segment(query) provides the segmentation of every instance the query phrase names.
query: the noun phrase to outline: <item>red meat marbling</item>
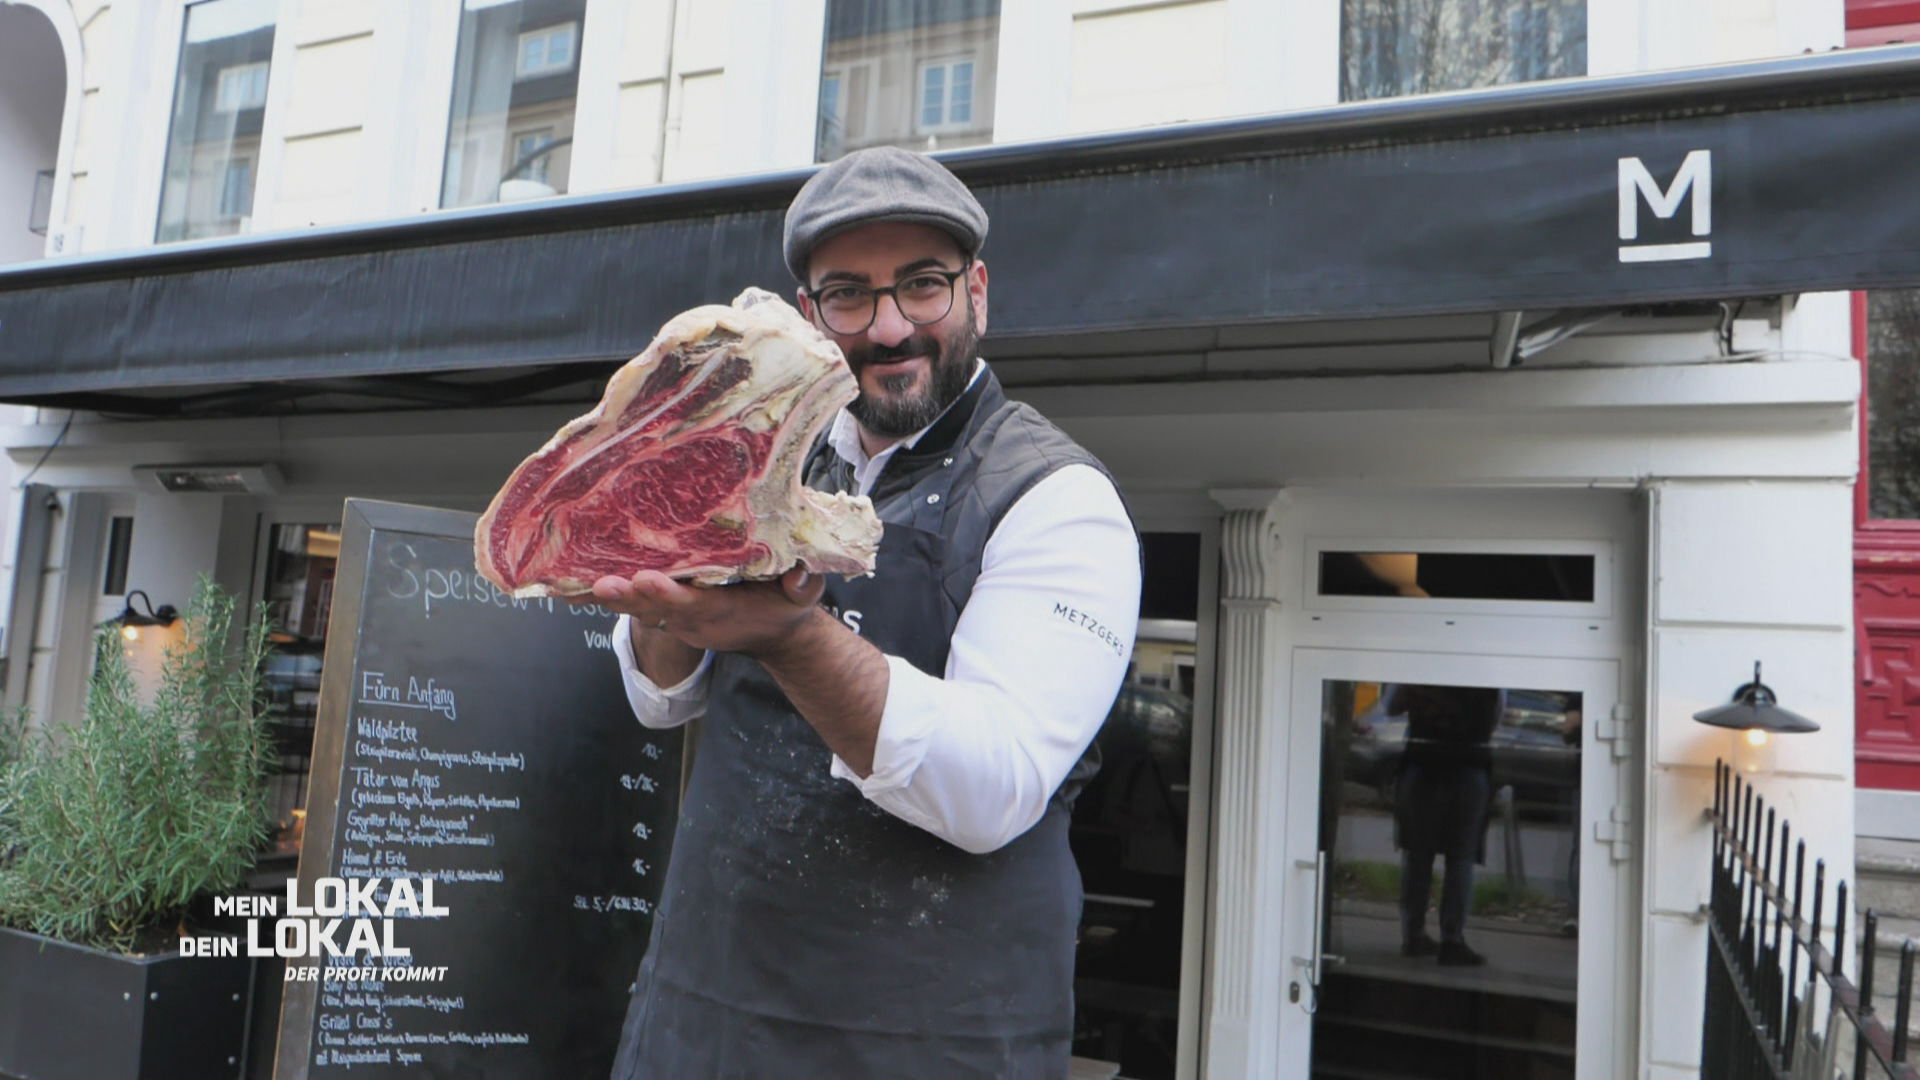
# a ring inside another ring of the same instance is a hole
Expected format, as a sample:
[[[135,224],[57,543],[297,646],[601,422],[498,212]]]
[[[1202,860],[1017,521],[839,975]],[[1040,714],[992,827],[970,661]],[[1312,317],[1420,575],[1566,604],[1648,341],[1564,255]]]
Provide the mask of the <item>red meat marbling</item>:
[[[647,350],[614,374],[598,407],[570,423],[516,469],[477,524],[476,567],[488,580],[518,596],[579,595],[607,574],[628,577],[644,568],[704,584],[776,576],[797,565],[814,572],[852,574],[872,571],[881,528],[866,498],[812,491],[800,482],[805,458],[820,431],[858,391],[841,353],[794,310],[772,294],[751,288],[729,306],[702,306],[671,319]]]

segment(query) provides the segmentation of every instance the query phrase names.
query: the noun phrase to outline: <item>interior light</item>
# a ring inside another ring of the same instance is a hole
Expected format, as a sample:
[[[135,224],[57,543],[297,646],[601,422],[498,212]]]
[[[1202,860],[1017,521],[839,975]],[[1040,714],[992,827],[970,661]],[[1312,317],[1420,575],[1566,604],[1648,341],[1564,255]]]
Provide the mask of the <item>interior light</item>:
[[[139,637],[139,627],[132,625],[127,625],[122,628],[121,633],[122,637],[129,643],[136,642]]]
[[[1765,746],[1770,741],[1770,734],[1764,729],[1754,728],[1744,731],[1746,743],[1756,748]]]

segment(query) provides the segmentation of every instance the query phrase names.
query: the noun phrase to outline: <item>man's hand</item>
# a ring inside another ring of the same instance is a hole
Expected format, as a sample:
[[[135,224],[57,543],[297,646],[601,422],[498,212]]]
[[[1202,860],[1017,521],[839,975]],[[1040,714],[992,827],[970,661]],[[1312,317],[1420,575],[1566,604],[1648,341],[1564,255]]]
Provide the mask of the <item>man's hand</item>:
[[[690,586],[653,571],[641,571],[630,580],[609,576],[595,583],[592,599],[617,612],[631,616],[636,658],[642,672],[658,685],[669,686],[684,680],[697,668],[702,650],[741,653],[760,661],[830,748],[863,778],[871,773],[874,747],[890,679],[885,656],[817,606],[825,586],[824,578],[795,568],[778,579],[712,587]]]
[[[776,651],[816,606],[824,590],[824,578],[796,568],[778,579],[713,587],[694,586],[673,580],[656,571],[642,571],[629,580],[609,575],[594,584],[593,596],[606,607],[632,617],[635,627],[665,631],[693,649],[737,652],[757,658]]]

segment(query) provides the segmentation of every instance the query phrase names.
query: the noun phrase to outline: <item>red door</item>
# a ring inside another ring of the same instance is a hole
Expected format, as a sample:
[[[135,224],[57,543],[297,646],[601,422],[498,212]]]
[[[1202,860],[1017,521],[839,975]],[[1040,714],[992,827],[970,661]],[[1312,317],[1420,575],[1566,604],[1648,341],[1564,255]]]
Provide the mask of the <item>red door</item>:
[[[1864,366],[1860,409],[1861,461],[1855,496],[1856,754],[1857,787],[1920,791],[1920,289],[1854,294],[1854,352]],[[1851,47],[1920,40],[1920,0],[1847,0],[1847,44]]]
[[[1920,791],[1920,521],[1915,503],[1920,494],[1920,400],[1920,291],[1854,294],[1855,351],[1863,360],[1861,467],[1855,497],[1854,585],[1857,639],[1856,756],[1858,787]]]
[[[1920,0],[1847,0],[1847,15],[1846,46],[1852,47],[1920,41]]]

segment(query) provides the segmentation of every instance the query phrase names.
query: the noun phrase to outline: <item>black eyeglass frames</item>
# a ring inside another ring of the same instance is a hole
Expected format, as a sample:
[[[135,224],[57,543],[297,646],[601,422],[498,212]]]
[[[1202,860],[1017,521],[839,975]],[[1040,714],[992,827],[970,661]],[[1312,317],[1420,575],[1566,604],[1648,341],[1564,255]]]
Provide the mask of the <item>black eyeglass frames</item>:
[[[957,280],[966,274],[973,263],[971,259],[957,271],[929,268],[915,271],[891,286],[876,288],[848,282],[833,282],[806,290],[806,294],[820,310],[822,320],[834,333],[850,336],[865,332],[877,317],[878,301],[881,296],[891,296],[902,316],[915,325],[927,325],[939,322],[952,310]]]

